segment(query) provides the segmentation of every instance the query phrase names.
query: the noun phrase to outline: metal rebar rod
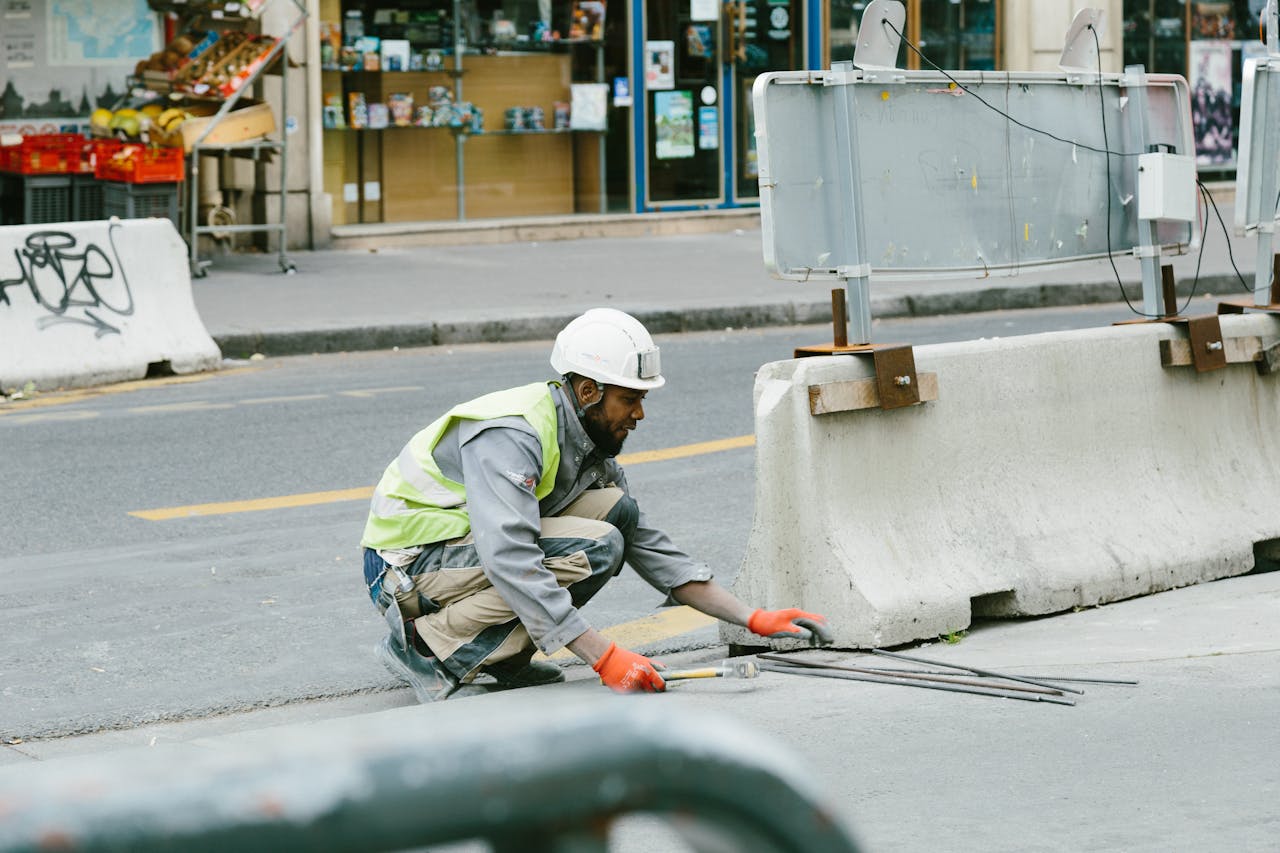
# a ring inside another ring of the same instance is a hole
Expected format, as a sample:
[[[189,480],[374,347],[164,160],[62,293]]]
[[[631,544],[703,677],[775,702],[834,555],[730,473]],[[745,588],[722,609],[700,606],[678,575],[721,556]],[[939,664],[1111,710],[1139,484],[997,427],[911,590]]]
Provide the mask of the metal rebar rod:
[[[912,680],[938,682],[1012,691],[1055,695],[1062,696],[1062,690],[1036,687],[1002,684],[990,681],[979,681],[957,674],[911,672],[903,670],[893,672],[833,663],[823,663],[769,653],[761,653],[756,657],[766,660],[809,668],[835,670],[901,678]]]
[[[939,666],[951,669],[957,669],[984,676],[1004,679],[1026,683],[1041,687],[1055,688],[1059,686],[1048,682],[955,664],[899,654],[878,649],[870,649],[872,654],[933,666]],[[1082,695],[1085,691],[1069,687],[1061,687],[1062,690]]]
[[[1016,693],[998,689],[990,689],[948,684],[938,681],[914,681],[888,676],[879,676],[822,669],[812,669],[770,662],[765,662],[760,665],[763,671],[805,676],[831,678],[895,685],[1012,699],[1074,706],[1074,700],[1062,696],[1030,693]]]
[[[1139,684],[1137,680],[1119,679],[1108,679],[1077,677],[1063,677],[1047,675],[1024,675],[1028,678],[1050,681],[1061,681],[1077,683],[1088,683],[1114,685],[1135,686]],[[884,667],[867,667],[870,671],[888,673],[913,673],[937,675],[949,675],[950,673],[937,670],[903,669]]]

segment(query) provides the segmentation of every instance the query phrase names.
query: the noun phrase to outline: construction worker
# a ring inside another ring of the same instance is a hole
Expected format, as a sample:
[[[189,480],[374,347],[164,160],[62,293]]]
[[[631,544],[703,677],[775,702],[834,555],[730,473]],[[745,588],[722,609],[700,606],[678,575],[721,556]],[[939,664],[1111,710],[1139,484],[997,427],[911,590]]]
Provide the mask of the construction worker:
[[[391,633],[375,649],[380,661],[412,686],[420,702],[441,700],[482,671],[506,686],[531,686],[564,681],[557,664],[532,660],[535,645],[548,655],[565,646],[596,670],[604,684],[620,692],[664,690],[659,665],[608,640],[589,625],[578,610],[627,562],[652,586],[679,602],[764,636],[830,641],[824,617],[795,609],[753,610],[712,579],[711,573],[677,548],[664,532],[650,526],[630,493],[623,470],[615,460],[629,432],[643,419],[646,393],[663,385],[658,349],[640,321],[615,309],[592,309],[569,323],[557,336],[549,362],[562,380],[536,383],[483,396],[457,406],[415,435],[386,469],[376,489],[364,534],[364,575],[370,597],[387,618]]]

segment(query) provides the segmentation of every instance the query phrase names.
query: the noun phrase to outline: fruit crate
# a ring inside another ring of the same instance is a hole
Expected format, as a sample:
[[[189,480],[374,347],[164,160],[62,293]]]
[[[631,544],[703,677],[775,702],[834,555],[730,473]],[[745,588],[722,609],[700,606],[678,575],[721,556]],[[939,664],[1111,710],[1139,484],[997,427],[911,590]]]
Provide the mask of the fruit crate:
[[[78,159],[73,167],[68,170],[79,174],[93,176],[98,162],[109,159],[123,147],[124,143],[117,139],[111,138],[90,138],[84,140],[78,151]]]
[[[18,174],[33,175],[62,174],[78,170],[81,150],[86,140],[80,134],[40,134],[24,136],[19,143],[0,147],[0,170]]]
[[[175,147],[154,147],[138,144],[126,144],[109,156],[98,158],[95,164],[94,175],[102,180],[132,183],[170,183],[183,181],[185,177],[185,159],[183,149]]]
[[[71,175],[29,175],[13,173],[0,174],[0,225],[46,224],[71,221]]]
[[[175,226],[179,226],[179,182],[141,184],[108,180],[102,183],[102,218],[118,217],[124,219],[155,217],[171,219]]]

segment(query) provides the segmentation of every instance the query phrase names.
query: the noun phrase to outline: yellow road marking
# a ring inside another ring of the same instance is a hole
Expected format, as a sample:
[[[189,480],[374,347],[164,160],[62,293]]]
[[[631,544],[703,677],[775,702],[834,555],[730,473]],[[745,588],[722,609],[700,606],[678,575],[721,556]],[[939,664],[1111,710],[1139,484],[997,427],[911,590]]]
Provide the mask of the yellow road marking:
[[[753,446],[755,442],[753,434],[736,437],[697,443],[659,450],[619,455],[618,462],[624,465],[660,461],[665,461],[710,453]]]
[[[129,515],[148,520],[157,521],[196,516],[218,515],[316,505],[343,501],[368,500],[373,494],[373,487],[356,488],[255,499],[133,511]],[[697,443],[659,450],[625,454],[618,457],[618,463],[625,465],[635,465],[650,462],[663,461],[746,447],[754,446],[754,435],[747,435],[731,438]]]
[[[205,401],[192,401],[180,403],[162,404],[149,406],[131,407],[126,411],[136,414],[146,414],[172,412],[186,412],[216,410],[222,410],[234,408],[234,404],[228,403],[212,403]]]
[[[95,397],[173,385],[179,385],[204,381],[215,376],[224,376],[255,372],[262,369],[257,367],[243,367],[189,375],[162,377],[128,381],[102,387],[43,393],[36,397],[25,399],[0,402],[0,416],[23,410],[68,404]]]
[[[372,486],[351,489],[316,492],[286,496],[227,502],[213,503],[149,510],[131,511],[129,515],[155,521],[197,516],[217,515],[287,508],[356,500],[368,500],[373,494]]]
[[[676,606],[642,618],[601,629],[600,633],[623,648],[635,648],[654,642],[667,639],[714,624],[716,619],[686,606]],[[560,660],[576,657],[566,647],[548,657],[538,653],[535,657],[541,660]]]
[[[99,416],[98,412],[90,410],[64,410],[62,411],[53,411],[15,416],[12,420],[16,423],[49,422],[61,422],[93,419]]]
[[[398,386],[392,387],[339,391],[338,393],[344,396],[360,398],[364,398],[371,397],[377,394],[407,392],[424,390],[423,386]]]
[[[243,399],[237,402],[241,405],[250,405],[306,401],[310,401],[329,398],[327,394],[305,394],[303,395],[296,395],[254,398]]]

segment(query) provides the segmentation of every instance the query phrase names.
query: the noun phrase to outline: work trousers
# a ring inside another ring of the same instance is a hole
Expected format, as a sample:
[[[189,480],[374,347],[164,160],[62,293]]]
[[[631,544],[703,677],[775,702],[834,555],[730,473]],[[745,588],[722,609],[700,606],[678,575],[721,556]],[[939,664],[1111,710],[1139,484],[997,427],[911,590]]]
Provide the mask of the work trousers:
[[[525,628],[483,572],[471,533],[463,537],[429,545],[406,570],[414,584],[412,590],[395,594],[404,619],[411,620],[419,637],[449,671],[463,682],[471,681],[479,667],[530,652],[533,642]],[[569,590],[574,607],[581,607],[621,569],[625,547],[639,517],[635,502],[618,487],[587,490],[555,517],[542,517],[538,544],[545,556],[542,564]],[[380,583],[375,583],[376,574],[381,572],[383,561],[370,548],[365,551],[365,575],[376,604]]]

